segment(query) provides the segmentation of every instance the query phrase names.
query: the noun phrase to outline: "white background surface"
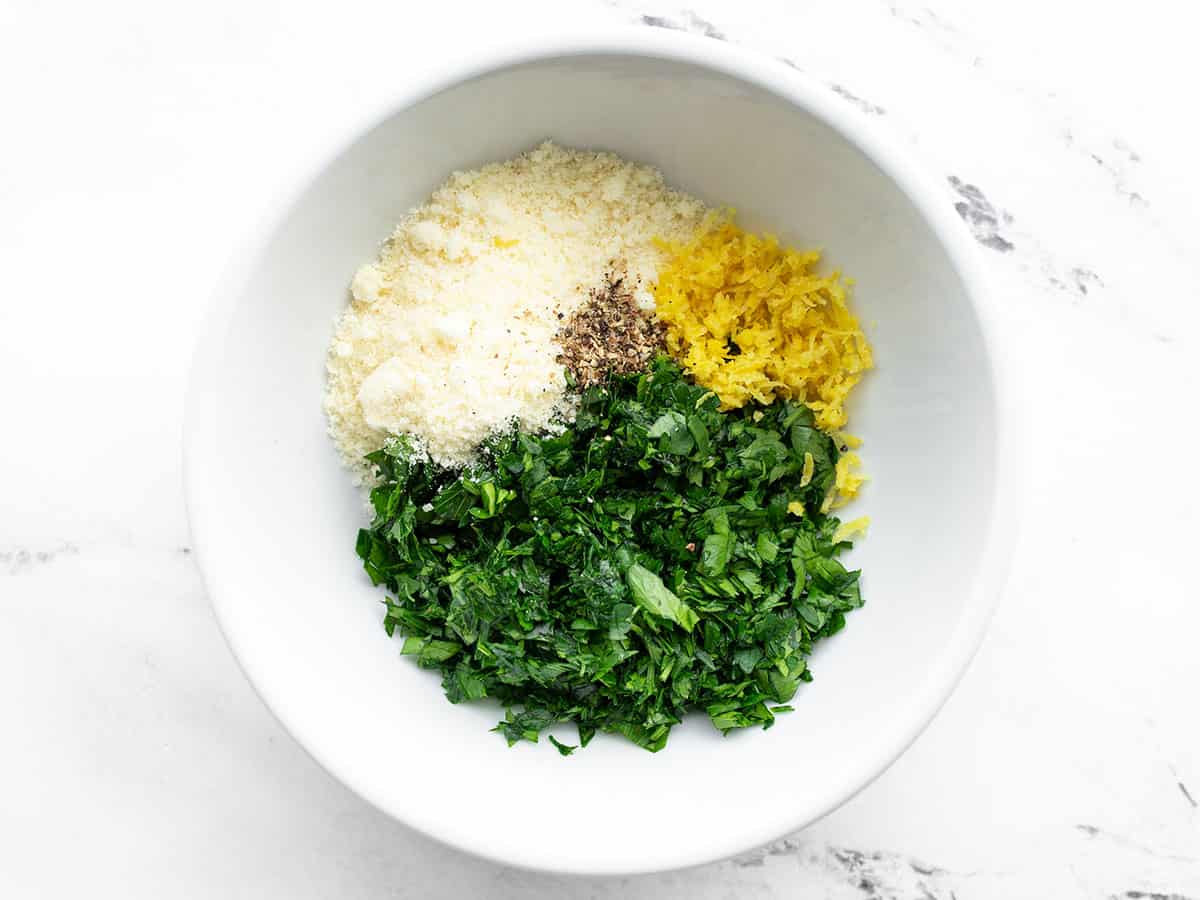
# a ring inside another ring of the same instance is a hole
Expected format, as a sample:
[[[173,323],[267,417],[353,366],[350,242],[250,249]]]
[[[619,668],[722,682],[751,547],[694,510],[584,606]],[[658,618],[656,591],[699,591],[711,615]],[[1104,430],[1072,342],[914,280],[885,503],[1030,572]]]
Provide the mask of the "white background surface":
[[[1116,8],[1081,2],[807,0],[803,2],[600,3],[313,4],[260,2],[61,4],[0,0],[0,396],[4,412],[0,456],[0,897],[758,897],[970,900],[1035,897],[1200,898],[1200,596],[1192,572],[1200,490],[1194,405],[1200,266],[1200,130],[1194,121],[1197,16],[1163,0]],[[240,675],[215,626],[191,558],[180,483],[181,401],[193,337],[224,264],[274,198],[329,149],[326,142],[379,107],[421,66],[508,38],[648,19],[737,41],[793,63],[840,92],[946,179],[946,203],[967,202],[950,176],[983,192],[967,209],[1017,358],[1030,448],[1029,501],[1010,586],[985,644],[958,692],[914,748],[873,786],[820,824],[752,854],[701,869],[634,879],[564,879],[504,869],[438,846],[377,814],[319,770],[271,719]]]

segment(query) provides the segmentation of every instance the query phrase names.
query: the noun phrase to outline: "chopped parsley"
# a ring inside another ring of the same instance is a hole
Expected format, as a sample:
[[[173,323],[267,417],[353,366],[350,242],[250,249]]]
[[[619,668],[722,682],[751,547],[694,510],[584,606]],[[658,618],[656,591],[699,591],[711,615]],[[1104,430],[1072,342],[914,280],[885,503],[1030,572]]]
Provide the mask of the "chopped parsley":
[[[720,412],[716,395],[688,382],[674,363],[660,357],[650,374],[621,376],[583,390],[575,423],[559,435],[533,436],[512,431],[489,442],[484,464],[468,471],[447,471],[417,457],[402,439],[369,456],[381,479],[372,493],[375,521],[358,535],[357,550],[373,583],[387,587],[385,629],[404,636],[402,651],[423,667],[441,670],[446,696],[455,703],[493,697],[507,709],[496,730],[510,742],[533,740],[554,724],[574,722],[583,746],[599,731],[619,734],[654,752],[689,710],[703,710],[719,730],[771,725],[810,674],[806,661],[815,642],[842,629],[846,612],[861,606],[858,571],[847,571],[836,557],[851,544],[833,540],[839,520],[822,512],[834,487],[838,448],[805,406],[784,401]],[[575,748],[550,738],[564,756]]]

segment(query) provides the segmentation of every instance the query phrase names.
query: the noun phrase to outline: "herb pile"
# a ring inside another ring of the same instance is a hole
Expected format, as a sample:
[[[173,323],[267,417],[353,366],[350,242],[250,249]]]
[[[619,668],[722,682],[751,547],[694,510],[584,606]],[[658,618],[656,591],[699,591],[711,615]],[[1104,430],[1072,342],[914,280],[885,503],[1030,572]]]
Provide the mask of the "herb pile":
[[[575,422],[559,436],[534,436],[513,431],[488,441],[482,465],[466,471],[448,471],[418,457],[402,437],[368,457],[381,478],[371,497],[376,518],[358,537],[357,550],[372,581],[388,588],[385,628],[404,635],[403,650],[424,667],[440,669],[446,694],[453,703],[493,697],[508,709],[496,729],[510,742],[532,740],[555,723],[575,722],[583,745],[598,731],[618,733],[654,752],[665,746],[670,730],[691,709],[704,710],[721,732],[753,725],[769,727],[810,674],[806,662],[815,642],[842,629],[845,613],[861,605],[857,572],[847,571],[835,557],[850,544],[839,539],[837,519],[828,515],[839,449],[803,405],[785,401],[721,412],[716,394],[688,382],[675,364],[660,357],[649,374],[619,376],[583,390]],[[564,755],[575,748],[550,738]]]

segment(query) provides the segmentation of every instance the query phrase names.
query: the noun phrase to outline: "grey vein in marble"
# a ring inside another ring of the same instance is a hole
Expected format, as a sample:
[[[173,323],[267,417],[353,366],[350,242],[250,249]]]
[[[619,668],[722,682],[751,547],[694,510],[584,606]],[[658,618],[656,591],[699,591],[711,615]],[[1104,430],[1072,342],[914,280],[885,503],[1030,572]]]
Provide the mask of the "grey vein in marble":
[[[1089,268],[1076,266],[1072,268],[1069,273],[1073,284],[1076,290],[1083,295],[1088,295],[1090,286],[1103,286],[1103,282],[1099,275]]]
[[[925,39],[939,46],[944,50],[967,56],[972,66],[978,66],[981,62],[980,56],[970,53],[963,31],[927,6],[922,5],[907,11],[895,2],[888,2],[888,10],[892,17],[921,31]]]
[[[63,542],[52,548],[36,550],[25,547],[18,547],[0,551],[0,569],[7,569],[6,574],[11,575],[27,574],[37,567],[51,564],[61,557],[79,555],[79,546],[70,542]]]
[[[868,115],[881,116],[886,114],[886,109],[865,99],[854,93],[839,83],[831,83],[830,88],[837,94]]]
[[[1077,824],[1075,828],[1090,839],[1103,840],[1128,850],[1150,857],[1168,861],[1194,863],[1200,860],[1198,857],[1163,852],[1155,848],[1090,824]]]
[[[1198,808],[1197,802],[1192,795],[1183,781],[1177,781],[1177,787],[1184,797],[1190,806],[1194,809]]]
[[[711,23],[690,10],[682,9],[679,18],[669,18],[655,15],[643,14],[639,16],[638,21],[643,25],[696,34],[722,41],[727,40],[726,34]]]
[[[1001,234],[1001,230],[1012,223],[1012,217],[1009,213],[997,209],[978,186],[965,182],[956,175],[950,175],[947,180],[961,199],[955,203],[955,209],[970,229],[977,242],[990,249],[1005,253],[1011,252],[1014,248],[1013,242]]]
[[[955,900],[955,892],[949,882],[968,877],[905,855],[835,846],[818,846],[795,834],[735,858],[731,863],[739,869],[764,867],[769,859],[791,857],[803,863],[806,868],[818,871],[860,892],[866,898],[912,898],[916,900]]]
[[[1036,259],[1046,281],[1050,286],[1071,295],[1077,300],[1087,297],[1093,289],[1104,287],[1104,281],[1098,273],[1089,267],[1081,265],[1072,266],[1064,271],[1052,253],[1034,236],[1014,228],[1014,218],[1011,213],[994,205],[978,185],[967,182],[955,175],[948,175],[947,180],[959,199],[954,204],[955,209],[966,224],[977,242],[988,249],[1007,255],[1018,248],[1017,241],[1019,233],[1022,253],[1016,255],[1030,259]]]
[[[764,865],[766,858],[773,856],[784,856],[802,853],[808,845],[798,837],[786,837],[734,858],[731,862],[738,867],[755,867]]]
[[[1072,130],[1068,129],[1063,132],[1063,139],[1068,147],[1085,155],[1094,164],[1104,171],[1111,180],[1117,193],[1134,208],[1147,208],[1149,203],[1142,193],[1130,187],[1129,182],[1133,172],[1133,168],[1141,162],[1141,155],[1120,138],[1115,138],[1110,141],[1108,146],[1099,150],[1083,146]]]

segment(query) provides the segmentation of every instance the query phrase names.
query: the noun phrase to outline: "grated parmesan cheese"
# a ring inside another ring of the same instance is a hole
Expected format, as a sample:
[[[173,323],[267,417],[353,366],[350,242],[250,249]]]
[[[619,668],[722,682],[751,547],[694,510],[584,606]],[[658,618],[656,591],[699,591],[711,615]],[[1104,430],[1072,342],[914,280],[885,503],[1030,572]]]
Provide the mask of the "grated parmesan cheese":
[[[554,337],[562,319],[578,308],[615,263],[624,268],[629,284],[651,286],[666,258],[665,246],[689,240],[709,212],[698,200],[665,187],[661,173],[610,154],[569,150],[548,142],[519,157],[469,172],[457,172],[420,207],[409,212],[383,247],[378,260],[359,268],[350,285],[351,303],[337,322],[327,359],[326,409],[330,431],[345,462],[360,482],[369,476],[362,456],[380,447],[390,435],[409,434],[436,463],[455,467],[470,464],[481,440],[515,422],[528,432],[552,429],[572,416]]]

